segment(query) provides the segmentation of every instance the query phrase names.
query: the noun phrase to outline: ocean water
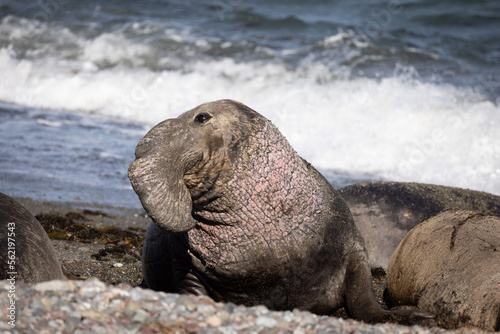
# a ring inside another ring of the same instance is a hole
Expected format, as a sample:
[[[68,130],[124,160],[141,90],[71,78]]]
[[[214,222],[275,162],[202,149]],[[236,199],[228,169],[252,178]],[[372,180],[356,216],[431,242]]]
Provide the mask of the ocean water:
[[[474,1],[386,0],[296,1],[292,0],[262,1],[223,0],[205,1],[124,1],[26,0],[13,2],[0,0],[0,191],[13,196],[29,196],[37,199],[94,202],[124,206],[141,206],[125,176],[137,142],[155,124],[208,101],[229,98],[243,102],[273,121],[281,130],[301,156],[317,167],[336,187],[367,180],[388,180],[432,183],[481,190],[500,195],[500,2],[494,0]]]

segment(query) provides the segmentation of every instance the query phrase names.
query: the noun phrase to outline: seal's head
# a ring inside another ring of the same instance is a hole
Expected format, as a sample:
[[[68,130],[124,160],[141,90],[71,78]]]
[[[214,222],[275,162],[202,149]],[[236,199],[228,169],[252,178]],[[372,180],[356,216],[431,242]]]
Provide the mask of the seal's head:
[[[262,126],[266,119],[245,105],[231,100],[222,100],[203,104],[173,119],[169,119],[160,123],[151,129],[138,144],[135,152],[136,160],[130,165],[128,174],[135,191],[138,195],[144,208],[159,227],[171,233],[183,233],[194,227],[196,223],[192,216],[193,205],[201,205],[214,196],[214,185],[220,174],[226,167],[229,161],[237,158],[241,148],[252,133]]]

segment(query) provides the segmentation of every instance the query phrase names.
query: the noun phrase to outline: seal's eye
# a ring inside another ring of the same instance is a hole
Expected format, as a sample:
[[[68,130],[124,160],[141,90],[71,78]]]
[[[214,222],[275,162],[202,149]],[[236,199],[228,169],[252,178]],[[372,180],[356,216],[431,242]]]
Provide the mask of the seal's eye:
[[[205,123],[209,121],[212,117],[212,116],[207,113],[199,113],[195,118],[195,122],[200,123]]]

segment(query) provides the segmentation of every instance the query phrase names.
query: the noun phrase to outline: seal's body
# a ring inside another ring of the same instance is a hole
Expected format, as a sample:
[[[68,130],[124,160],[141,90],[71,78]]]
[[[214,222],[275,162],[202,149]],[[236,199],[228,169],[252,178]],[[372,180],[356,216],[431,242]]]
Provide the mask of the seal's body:
[[[401,242],[391,258],[387,274],[387,283],[389,296],[394,305],[414,305],[423,310],[435,313],[437,325],[447,328],[455,328],[467,326],[475,326],[492,331],[500,331],[500,217],[467,211],[447,211],[426,220],[411,230]]]
[[[413,228],[427,218],[447,210],[470,210],[500,216],[500,196],[472,190],[428,184],[395,182],[364,182],[339,189],[339,194],[343,197],[351,211],[355,223],[365,241],[365,245],[368,251],[370,262],[372,268],[382,268],[386,270],[391,256],[403,237]]]
[[[20,280],[28,282],[39,282],[57,279],[65,279],[58,259],[50,240],[40,224],[32,214],[18,202],[0,192],[0,243],[2,246],[0,266],[0,279],[9,279]]]
[[[216,300],[252,305],[263,304],[274,309],[300,308],[327,315],[344,305],[351,316],[361,320],[373,322],[377,321],[431,318],[430,314],[413,310],[394,312],[384,310],[378,303],[372,290],[369,263],[363,241],[343,200],[323,176],[297,154],[273,124],[255,111],[240,103],[228,99],[202,105],[174,119],[163,122],[152,129],[139,143],[136,150],[136,159],[128,169],[131,182],[143,205],[154,221],[148,229],[143,252],[143,267],[146,283],[150,288],[171,292],[184,292],[209,295]]]

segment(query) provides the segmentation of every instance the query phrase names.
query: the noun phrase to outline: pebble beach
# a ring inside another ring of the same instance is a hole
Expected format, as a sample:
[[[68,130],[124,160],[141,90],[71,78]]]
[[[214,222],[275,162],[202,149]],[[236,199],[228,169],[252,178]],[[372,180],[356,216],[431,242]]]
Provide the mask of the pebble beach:
[[[217,303],[207,297],[198,297],[191,295],[166,294],[124,284],[114,286],[95,279],[91,279],[84,281],[51,281],[31,285],[21,282],[16,283],[16,325],[13,329],[8,323],[2,322],[1,328],[4,333],[14,332],[31,333],[292,333],[296,334],[307,333],[453,333],[436,327],[430,328],[415,326],[411,327],[389,324],[369,325],[355,320],[315,315],[309,312],[297,310],[285,311],[272,311],[263,306],[247,307],[230,303]],[[2,310],[5,315],[7,307],[9,283],[2,280],[0,297]],[[483,333],[483,331],[469,328],[453,331],[457,333]]]
[[[109,231],[114,229],[130,232],[121,239],[106,240],[110,236],[88,239],[75,232],[74,236],[66,239],[51,239],[64,271],[71,280],[45,282],[34,284],[18,281],[0,281],[0,309],[3,317],[0,327],[1,333],[421,333],[483,333],[480,329],[468,328],[450,331],[437,327],[404,326],[391,324],[372,325],[346,318],[330,316],[319,316],[302,310],[274,311],[262,306],[247,307],[230,303],[218,303],[209,298],[190,295],[167,294],[137,287],[142,279],[139,256],[141,249],[130,241],[132,233],[142,236],[149,221],[142,210],[121,208],[76,202],[72,203],[46,202],[23,198],[18,198],[36,217],[51,216],[64,217],[74,224],[86,226],[96,231]],[[383,289],[383,278],[374,281],[374,288],[380,300]],[[128,240],[127,249],[123,245],[122,240]]]

